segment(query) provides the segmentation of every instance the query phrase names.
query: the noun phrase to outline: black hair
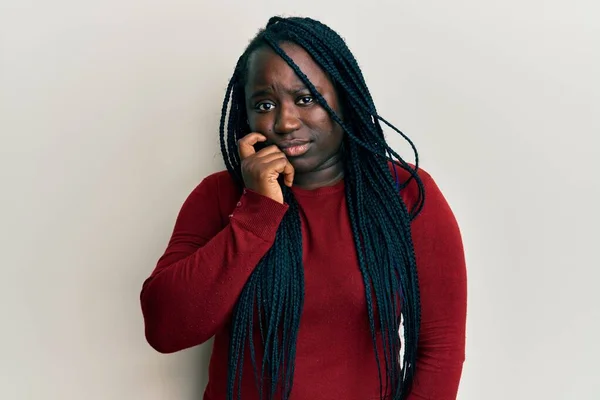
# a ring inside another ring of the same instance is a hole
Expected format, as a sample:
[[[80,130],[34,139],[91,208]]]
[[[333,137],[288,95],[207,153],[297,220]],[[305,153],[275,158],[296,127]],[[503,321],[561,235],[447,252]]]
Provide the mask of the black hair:
[[[379,115],[357,62],[343,39],[329,27],[314,19],[273,17],[251,42],[239,59],[226,91],[220,124],[220,143],[225,165],[238,184],[243,187],[240,158],[237,151],[237,141],[251,131],[247,121],[244,90],[249,56],[260,47],[268,46],[285,60],[343,131],[345,193],[359,266],[363,278],[367,305],[367,315],[378,368],[381,398],[404,399],[408,395],[415,369],[420,323],[420,299],[416,264],[410,225],[423,206],[425,189],[418,175],[418,154],[411,140]],[[260,399],[272,399],[277,394],[284,400],[288,400],[293,383],[296,344],[304,297],[304,283],[302,257],[302,235],[298,204],[289,188],[282,186],[285,202],[290,206],[277,231],[274,244],[258,264],[244,287],[233,311],[229,359],[227,399],[241,398],[241,384],[245,350],[249,349]],[[286,42],[298,45],[305,49],[330,78],[341,100],[344,119],[336,114],[306,76],[279,45]],[[415,154],[415,166],[408,164],[386,143],[381,122],[387,125],[409,142]],[[419,196],[410,211],[399,194],[412,180],[416,181]],[[264,353],[261,365],[256,363],[255,317],[259,324],[260,344]],[[410,175],[406,181],[400,182],[396,168],[404,169]],[[402,345],[399,331],[402,320],[404,327],[404,341]],[[401,363],[401,345],[405,355]],[[377,334],[381,340],[378,346]],[[380,350],[384,357],[380,360]]]

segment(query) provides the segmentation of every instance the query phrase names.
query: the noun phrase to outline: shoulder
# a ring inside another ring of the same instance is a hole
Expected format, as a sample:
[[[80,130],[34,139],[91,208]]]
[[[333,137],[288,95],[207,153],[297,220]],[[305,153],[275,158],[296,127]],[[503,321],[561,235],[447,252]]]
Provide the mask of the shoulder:
[[[390,163],[390,170],[394,177],[398,177],[400,184],[405,186],[400,190],[400,194],[404,202],[409,210],[413,209],[422,198],[422,207],[420,212],[414,220],[412,225],[414,230],[420,231],[424,230],[428,232],[432,229],[435,230],[443,227],[458,234],[459,228],[453,212],[446,198],[435,180],[426,170],[419,168],[416,172],[416,178],[411,175],[411,173],[399,165]],[[410,168],[415,168],[411,164]]]
[[[411,222],[411,232],[417,263],[419,282],[423,299],[428,297],[433,299],[448,293],[451,281],[464,282],[466,278],[465,255],[460,226],[445,196],[432,176],[420,167],[417,172],[422,187],[423,203],[421,211]],[[413,178],[400,193],[409,210],[418,200],[419,186],[417,179]],[[402,178],[401,183],[411,178],[411,174],[400,167],[396,167],[398,176]],[[435,285],[439,282],[444,285],[444,289],[440,289]],[[435,288],[434,292],[424,290]]]
[[[435,181],[427,171],[420,167],[416,171],[414,165],[409,163],[408,167],[414,170],[415,176],[406,168],[396,162],[389,162],[388,165],[393,178],[400,184],[400,194],[404,202],[409,209],[411,209],[416,206],[419,201],[420,196],[429,197],[430,194],[434,195],[434,200],[441,194],[440,190]]]
[[[205,193],[216,195],[223,198],[231,197],[241,193],[241,189],[227,170],[224,170],[215,172],[203,178],[199,184],[193,189],[192,195],[196,194]]]
[[[184,206],[197,208],[199,207],[204,208],[217,209],[222,213],[226,213],[238,200],[242,191],[228,171],[224,170],[209,174],[201,180],[191,192],[185,202]]]
[[[173,237],[179,240],[190,241],[199,243],[215,236],[227,223],[229,214],[239,199],[235,197],[236,186],[233,180],[225,170],[207,176],[201,180],[187,196],[180,210],[175,224]]]

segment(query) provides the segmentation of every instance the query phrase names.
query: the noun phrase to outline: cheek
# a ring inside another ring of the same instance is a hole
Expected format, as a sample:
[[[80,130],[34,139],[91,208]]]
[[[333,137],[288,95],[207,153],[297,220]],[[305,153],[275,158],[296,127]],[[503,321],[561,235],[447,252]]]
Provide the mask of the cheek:
[[[343,135],[343,129],[325,109],[319,106],[318,112],[312,117],[315,124],[314,128],[320,131],[323,139],[322,141],[326,141],[328,144],[335,145],[337,143],[341,142]],[[343,116],[338,104],[337,99],[333,99],[329,95],[326,100],[337,116],[339,118],[343,121]]]
[[[334,120],[324,108],[320,106],[317,106],[306,110],[306,113],[303,118],[306,125],[315,130],[317,130],[323,133],[327,133],[331,132],[335,124]]]
[[[329,145],[333,145],[337,142],[340,142],[343,135],[343,130],[333,119],[327,112],[326,110],[322,109],[322,111],[319,111],[319,115],[314,115],[312,120],[313,124],[312,129],[318,131],[320,137],[320,141]]]
[[[256,132],[264,134],[268,134],[272,128],[272,124],[269,119],[270,115],[268,114],[257,114],[253,107],[249,107],[246,103],[246,114],[249,127],[251,132]]]
[[[258,132],[267,135],[271,135],[273,128],[273,119],[271,114],[261,114],[257,115],[249,116],[248,120],[250,128],[252,132]]]

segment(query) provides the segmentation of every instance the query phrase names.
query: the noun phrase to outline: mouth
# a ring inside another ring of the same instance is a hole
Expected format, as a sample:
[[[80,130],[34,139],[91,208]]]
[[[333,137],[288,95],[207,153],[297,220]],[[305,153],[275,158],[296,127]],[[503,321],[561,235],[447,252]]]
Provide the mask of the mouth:
[[[281,150],[286,156],[291,157],[296,157],[300,156],[304,154],[309,150],[310,146],[310,142],[305,140],[291,140],[289,141],[284,141],[278,145]]]

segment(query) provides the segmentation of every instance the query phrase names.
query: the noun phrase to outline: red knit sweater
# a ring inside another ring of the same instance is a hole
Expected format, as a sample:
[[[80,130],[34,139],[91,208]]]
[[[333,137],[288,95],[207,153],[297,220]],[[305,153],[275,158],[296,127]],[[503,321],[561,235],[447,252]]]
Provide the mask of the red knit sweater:
[[[226,171],[208,176],[190,195],[181,209],[169,245],[152,274],[143,284],[141,298],[147,341],[159,352],[170,353],[198,345],[215,336],[209,371],[209,382],[204,395],[204,400],[225,400],[226,392],[230,320],[233,308],[243,287],[257,263],[273,244],[276,231],[288,207],[249,190],[241,192]],[[368,322],[363,280],[358,265],[347,209],[343,181],[335,185],[310,191],[292,188],[300,206],[303,238],[305,281],[305,298],[298,339],[292,400],[340,399],[347,400],[379,399],[379,381]],[[409,400],[455,400],[464,359],[466,304],[466,273],[462,243],[456,220],[442,194],[430,176],[419,170],[425,186],[426,200],[422,213],[411,223],[419,278],[422,317],[415,378]],[[247,353],[244,364],[242,400],[258,400],[251,361]],[[409,208],[415,202],[417,192],[414,181],[401,194]],[[398,169],[401,178],[406,179],[407,173]]]

